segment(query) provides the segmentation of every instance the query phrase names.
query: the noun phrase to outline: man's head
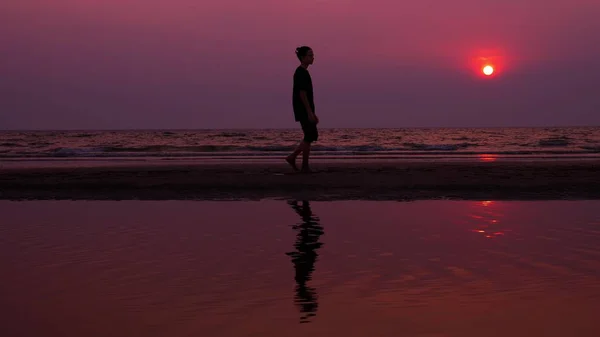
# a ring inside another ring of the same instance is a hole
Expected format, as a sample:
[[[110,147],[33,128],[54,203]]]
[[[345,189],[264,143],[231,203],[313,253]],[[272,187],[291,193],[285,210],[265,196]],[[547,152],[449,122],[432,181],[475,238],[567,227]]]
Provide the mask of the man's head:
[[[313,64],[314,60],[314,54],[311,48],[307,46],[304,46],[296,48],[296,54],[298,58],[303,65],[308,65]]]

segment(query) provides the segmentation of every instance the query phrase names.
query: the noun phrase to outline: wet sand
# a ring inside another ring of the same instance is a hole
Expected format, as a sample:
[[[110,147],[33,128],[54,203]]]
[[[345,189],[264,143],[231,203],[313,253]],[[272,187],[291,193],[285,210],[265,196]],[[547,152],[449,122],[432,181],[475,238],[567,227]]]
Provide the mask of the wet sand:
[[[226,162],[203,164],[148,165],[144,164],[96,167],[0,168],[0,199],[87,199],[96,200],[111,199],[172,200],[193,199],[202,200],[284,198],[295,198],[315,200],[341,200],[360,199],[383,200],[409,200],[446,198],[455,199],[600,199],[600,160],[561,161],[427,162],[377,161],[334,162],[315,162],[312,167],[318,172],[311,174],[297,174],[282,160],[278,163],[246,163]]]
[[[375,202],[356,201],[336,202],[268,201],[255,202],[175,201],[104,201],[98,202],[56,201],[0,202],[0,246],[2,282],[0,289],[0,324],[4,336],[91,337],[150,336],[270,337],[289,336],[377,336],[462,337],[489,336],[560,337],[565,336],[594,337],[600,334],[597,310],[600,299],[600,218],[597,211],[600,201],[529,201],[525,202],[461,201]]]

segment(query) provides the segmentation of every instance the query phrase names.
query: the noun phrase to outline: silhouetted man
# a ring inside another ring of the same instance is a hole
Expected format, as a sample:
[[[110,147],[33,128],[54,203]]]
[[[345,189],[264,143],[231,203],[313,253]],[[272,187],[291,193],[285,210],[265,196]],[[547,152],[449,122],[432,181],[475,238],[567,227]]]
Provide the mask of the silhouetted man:
[[[297,172],[296,159],[299,154],[303,152],[301,172],[307,173],[311,172],[309,165],[309,159],[311,147],[311,143],[318,139],[318,134],[317,125],[319,120],[315,113],[315,108],[313,94],[312,80],[307,68],[314,62],[314,54],[311,47],[303,46],[296,49],[296,54],[301,63],[297,68],[294,74],[293,83],[293,106],[295,121],[300,122],[304,135],[303,139],[293,153],[288,156],[286,160],[292,167]]]

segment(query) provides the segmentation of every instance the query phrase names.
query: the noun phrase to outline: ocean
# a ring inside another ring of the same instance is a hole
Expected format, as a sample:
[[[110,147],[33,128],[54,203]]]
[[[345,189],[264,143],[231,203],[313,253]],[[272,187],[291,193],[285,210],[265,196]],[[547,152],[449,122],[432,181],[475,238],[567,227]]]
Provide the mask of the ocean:
[[[0,131],[0,161],[65,160],[91,160],[100,158],[104,160],[184,159],[188,160],[245,158],[264,159],[280,157],[292,150],[303,136],[300,129],[290,129],[237,130],[128,130],[117,131]],[[318,140],[312,148],[312,156],[319,158],[396,158],[400,159],[483,157],[592,158],[600,156],[600,127],[555,127],[551,128],[417,128],[395,129],[322,129]]]

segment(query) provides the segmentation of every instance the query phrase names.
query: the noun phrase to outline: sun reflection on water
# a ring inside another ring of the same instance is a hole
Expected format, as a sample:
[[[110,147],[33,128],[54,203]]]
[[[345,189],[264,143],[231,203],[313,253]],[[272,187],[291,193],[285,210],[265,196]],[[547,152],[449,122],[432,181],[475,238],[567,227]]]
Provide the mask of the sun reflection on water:
[[[497,160],[498,159],[498,155],[494,154],[479,154],[477,156],[480,162],[493,162]]]
[[[500,205],[493,201],[479,201],[474,203],[473,212],[468,216],[472,219],[476,226],[472,231],[485,237],[491,239],[505,235],[505,231],[500,227],[501,222],[500,219],[503,216]]]

